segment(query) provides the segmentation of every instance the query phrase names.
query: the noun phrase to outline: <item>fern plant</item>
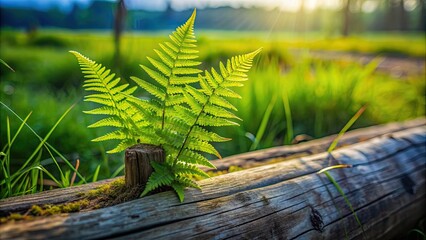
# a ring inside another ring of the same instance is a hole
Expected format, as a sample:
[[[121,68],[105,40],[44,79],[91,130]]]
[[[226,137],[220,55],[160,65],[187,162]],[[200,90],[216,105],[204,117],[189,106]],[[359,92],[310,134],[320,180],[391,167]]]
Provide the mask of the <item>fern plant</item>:
[[[88,127],[116,127],[115,131],[108,133],[93,140],[94,141],[119,140],[119,144],[108,153],[120,152],[140,141],[144,143],[161,146],[167,155],[165,163],[151,162],[154,171],[149,178],[141,197],[162,186],[169,186],[173,188],[182,202],[184,198],[184,191],[186,187],[200,188],[198,184],[193,180],[193,176],[209,177],[199,166],[215,168],[213,164],[202,154],[206,153],[221,157],[211,143],[231,140],[221,136],[206,128],[235,125],[239,125],[234,120],[240,120],[232,111],[238,110],[226,99],[233,98],[242,98],[231,88],[244,86],[242,82],[248,80],[247,73],[251,68],[254,57],[259,53],[260,49],[250,53],[233,57],[224,63],[220,62],[218,71],[212,67],[210,71],[202,71],[197,67],[202,63],[197,60],[198,54],[194,30],[194,23],[196,16],[195,9],[190,18],[170,35],[170,41],[159,44],[160,48],[156,50],[157,59],[147,57],[152,66],[141,65],[142,69],[151,77],[152,82],[135,77],[130,78],[138,85],[130,88],[128,84],[120,84],[120,79],[104,67],[79,53],[71,51],[76,57],[86,78],[83,86],[87,91],[95,92],[85,97],[85,101],[94,102],[102,106],[85,113],[107,116]],[[141,99],[133,95],[139,87],[152,95],[151,100]]]

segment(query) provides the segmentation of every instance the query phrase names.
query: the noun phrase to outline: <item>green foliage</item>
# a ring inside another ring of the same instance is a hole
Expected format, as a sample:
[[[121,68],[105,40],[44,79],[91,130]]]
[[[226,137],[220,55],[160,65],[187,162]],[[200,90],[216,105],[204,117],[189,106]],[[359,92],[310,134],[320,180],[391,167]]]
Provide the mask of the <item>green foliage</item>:
[[[251,67],[254,57],[259,53],[260,49],[250,53],[233,57],[224,63],[220,62],[218,71],[212,67],[210,71],[202,71],[197,68],[202,62],[196,61],[198,53],[193,27],[196,15],[195,9],[188,21],[176,29],[170,36],[170,41],[159,44],[160,48],[155,51],[159,59],[147,58],[152,66],[141,65],[142,69],[152,78],[153,82],[134,77],[130,77],[140,88],[151,94],[152,98],[148,100],[139,98],[134,95],[137,87],[129,88],[129,84],[120,84],[120,79],[100,64],[93,61],[76,52],[72,52],[77,58],[86,79],[83,86],[85,90],[96,93],[86,96],[84,100],[102,105],[102,107],[91,110],[85,113],[107,116],[88,127],[113,127],[117,129],[93,140],[94,141],[119,140],[119,144],[109,153],[119,152],[138,142],[162,146],[166,153],[166,159],[165,163],[151,162],[154,171],[149,179],[142,196],[163,186],[169,186],[173,188],[182,202],[184,198],[184,187],[200,188],[197,182],[193,181],[193,176],[208,177],[206,173],[201,170],[198,166],[215,167],[202,153],[210,154],[221,157],[211,142],[221,142],[229,140],[211,131],[211,127],[238,125],[234,120],[239,118],[231,112],[237,109],[226,99],[231,98],[242,98],[232,88],[243,86],[242,82],[248,80],[247,73]]]
[[[71,110],[75,106],[73,105],[66,110],[46,135],[43,139],[26,123],[31,115],[31,113],[26,116],[25,119],[20,118],[15,112],[2,102],[0,100],[0,105],[9,111],[21,121],[17,131],[12,136],[10,120],[7,116],[6,126],[7,138],[7,142],[2,146],[0,154],[0,199],[20,195],[38,192],[43,190],[43,182],[45,175],[51,179],[60,187],[68,187],[70,184],[69,174],[63,172],[55,156],[57,156],[84,181],[84,179],[71,164],[66,158],[47,142],[49,138],[58,125]],[[24,127],[26,127],[39,139],[39,143],[28,158],[25,161],[18,169],[11,169],[12,162],[11,151],[18,136],[20,134]],[[56,178],[44,165],[41,160],[43,150],[47,152],[51,158],[60,175],[60,178]]]
[[[378,61],[373,61],[365,66],[353,62],[349,64],[336,62],[315,61],[309,58],[299,62],[282,73],[282,65],[273,60],[265,59],[263,53],[258,63],[266,66],[258,69],[250,74],[250,80],[236,92],[244,96],[244,101],[232,102],[238,109],[238,116],[245,120],[237,131],[230,132],[227,136],[233,138],[235,143],[232,148],[218,146],[218,150],[225,156],[248,151],[255,142],[259,143],[255,149],[261,149],[290,143],[291,139],[285,137],[293,129],[293,135],[306,134],[316,138],[338,133],[348,120],[364,105],[369,105],[362,117],[354,124],[353,128],[359,128],[376,124],[415,118],[424,115],[425,100],[423,91],[425,87],[424,76],[413,76],[403,81],[375,70]],[[271,112],[266,111],[276,94],[277,100]],[[284,101],[288,101],[291,111],[291,118],[286,111]],[[263,133],[261,140],[255,140],[259,132]],[[265,129],[262,131],[264,119],[268,120]]]
[[[126,95],[131,94],[136,90],[136,87],[128,88],[128,84],[120,84],[120,78],[115,78],[115,74],[110,74],[110,70],[106,70],[101,64],[98,64],[78,53],[71,51],[77,58],[81,67],[82,72],[85,74],[86,79],[83,86],[87,91],[98,92],[96,93],[85,96],[85,100],[103,105],[102,107],[83,112],[88,114],[99,115],[107,115],[108,117],[100,120],[88,126],[89,128],[100,127],[105,127],[109,126],[118,128],[118,130],[106,134],[97,138],[92,141],[120,140],[120,143],[113,149],[107,152],[112,153],[123,151],[130,145],[135,144],[137,140],[136,136],[139,135],[135,131],[144,123],[131,106],[126,100]]]

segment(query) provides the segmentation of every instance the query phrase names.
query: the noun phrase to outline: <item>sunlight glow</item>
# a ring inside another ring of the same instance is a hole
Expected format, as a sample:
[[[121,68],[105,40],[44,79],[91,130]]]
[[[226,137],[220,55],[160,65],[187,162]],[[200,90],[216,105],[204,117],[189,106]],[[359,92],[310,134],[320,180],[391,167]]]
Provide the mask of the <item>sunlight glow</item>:
[[[196,0],[171,0],[172,7],[177,10],[181,10],[186,9],[192,7],[203,8],[208,7],[212,7],[231,6],[236,8],[241,7],[265,7],[269,9],[277,8],[278,6],[281,10],[292,11],[296,11],[300,10],[302,2],[304,3],[304,9],[308,10],[312,10],[318,7],[329,8],[335,8],[339,6],[339,0],[274,0],[261,0],[263,1],[255,0],[202,0],[204,1]]]

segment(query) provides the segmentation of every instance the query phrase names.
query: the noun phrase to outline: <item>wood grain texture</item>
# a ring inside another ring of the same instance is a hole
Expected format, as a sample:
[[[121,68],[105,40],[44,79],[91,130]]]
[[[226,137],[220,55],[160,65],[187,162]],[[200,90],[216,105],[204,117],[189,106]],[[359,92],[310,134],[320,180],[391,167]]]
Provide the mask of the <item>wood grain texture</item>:
[[[280,160],[290,159],[320,153],[325,151],[336,136],[329,136],[320,139],[289,146],[283,146],[245,153],[224,158],[213,162],[218,170],[222,170],[227,169],[231,166],[236,166],[253,167],[273,161],[277,161],[277,158],[281,158]],[[70,201],[78,200],[80,193],[94,189],[101,185],[115,180],[114,178],[93,183],[63,189],[59,189],[28,195],[0,200],[0,216],[5,216],[12,212],[24,212],[35,204],[41,205],[46,204],[58,204]],[[346,133],[340,140],[338,147],[344,147],[359,142],[365,141],[372,138],[408,129],[426,125],[426,118],[421,118],[400,123],[393,123],[375,126],[354,130]]]
[[[161,162],[165,162],[165,156],[164,151],[161,147],[153,145],[145,144],[137,144],[125,150],[125,180],[126,186],[130,187],[145,186],[148,181],[149,176],[152,174],[153,170],[150,163],[152,161]]]
[[[326,137],[294,145],[282,146],[259,150],[224,158],[222,160],[216,161],[214,163],[218,170],[225,170],[232,166],[239,166],[250,167],[262,165],[268,162],[274,161],[278,158],[284,160],[321,153],[326,151],[337,135],[332,135]],[[380,136],[389,134],[407,129],[426,125],[426,118],[419,118],[417,119],[404,122],[399,122],[368,127],[354,130],[345,133],[338,143],[337,148],[339,148],[371,139]]]
[[[333,170],[329,172],[341,186],[355,209],[364,227],[366,239],[388,239],[403,233],[425,215],[426,205],[426,168],[426,127],[416,127],[372,139],[336,150],[332,154],[322,153],[253,168],[200,181],[203,191],[185,190],[185,202],[180,203],[173,192],[164,192],[111,207],[87,212],[60,215],[19,223],[8,223],[0,226],[0,239],[128,239],[222,239],[227,238],[244,239],[344,239],[347,232],[348,239],[362,239],[363,234],[343,199],[333,185],[323,176],[316,173],[329,164],[351,164],[353,168]]]

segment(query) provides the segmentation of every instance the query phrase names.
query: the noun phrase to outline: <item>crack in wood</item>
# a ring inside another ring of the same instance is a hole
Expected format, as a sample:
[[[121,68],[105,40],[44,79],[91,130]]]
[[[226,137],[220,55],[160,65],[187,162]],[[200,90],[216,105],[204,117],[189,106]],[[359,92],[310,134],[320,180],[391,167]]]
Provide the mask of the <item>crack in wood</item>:
[[[310,205],[311,211],[310,216],[310,220],[313,228],[319,232],[321,232],[322,233],[324,229],[324,224],[322,216],[318,211],[311,206]]]

